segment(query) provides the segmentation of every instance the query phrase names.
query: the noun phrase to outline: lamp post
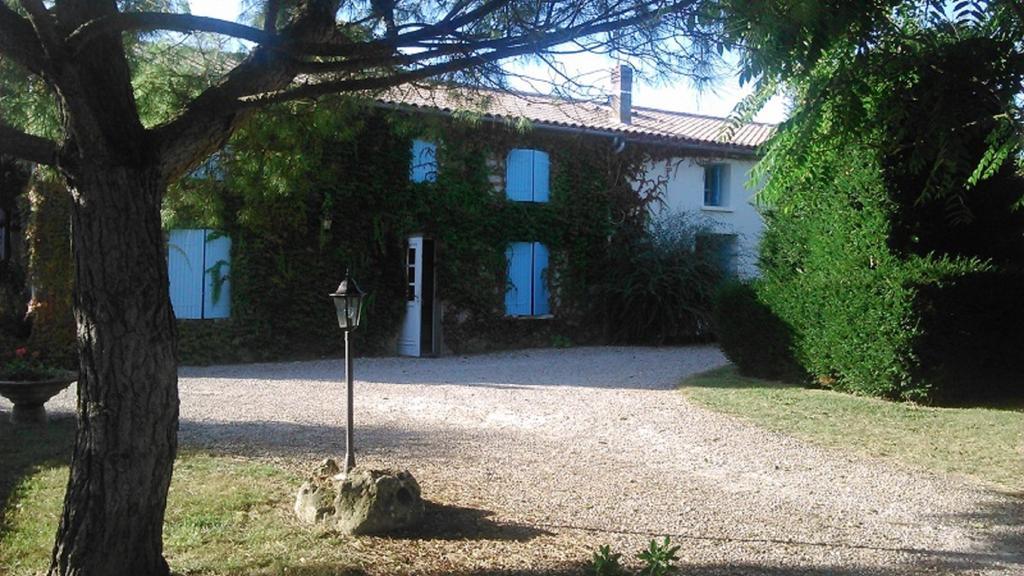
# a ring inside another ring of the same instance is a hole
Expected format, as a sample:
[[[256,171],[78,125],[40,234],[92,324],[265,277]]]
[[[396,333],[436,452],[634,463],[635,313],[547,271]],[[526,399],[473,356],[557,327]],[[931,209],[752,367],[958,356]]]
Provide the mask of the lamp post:
[[[346,450],[345,462],[343,471],[346,475],[355,465],[354,450],[353,419],[353,361],[351,347],[350,332],[358,327],[361,319],[362,305],[364,293],[346,271],[346,277],[340,284],[335,293],[329,294],[335,305],[339,326],[344,330],[345,336],[346,387],[347,397]]]

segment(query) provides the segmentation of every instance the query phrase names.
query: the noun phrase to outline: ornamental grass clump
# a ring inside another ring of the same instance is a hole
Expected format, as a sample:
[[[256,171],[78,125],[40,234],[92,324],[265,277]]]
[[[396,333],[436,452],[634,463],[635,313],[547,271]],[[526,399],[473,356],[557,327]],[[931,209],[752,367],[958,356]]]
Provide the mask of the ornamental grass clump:
[[[645,344],[664,344],[699,341],[710,338],[712,299],[715,289],[726,273],[717,254],[697,249],[700,236],[713,236],[713,227],[688,213],[677,212],[655,218],[648,229],[613,244],[607,269],[599,291],[605,302],[610,341]]]

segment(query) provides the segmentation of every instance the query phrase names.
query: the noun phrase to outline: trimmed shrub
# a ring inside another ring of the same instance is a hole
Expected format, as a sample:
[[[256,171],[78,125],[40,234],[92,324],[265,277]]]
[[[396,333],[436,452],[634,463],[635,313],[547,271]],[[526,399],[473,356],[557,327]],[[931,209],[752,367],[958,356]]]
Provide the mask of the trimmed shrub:
[[[886,195],[872,151],[862,147],[823,151],[803,163],[804,176],[799,183],[786,184],[778,205],[767,216],[761,256],[764,278],[757,288],[759,298],[794,331],[794,352],[797,360],[820,384],[841,390],[881,396],[904,397],[920,395],[910,380],[907,362],[913,331],[910,315],[912,294],[907,290],[900,261],[890,255],[885,243],[888,225]],[[783,181],[774,178],[770,185],[783,186]]]
[[[798,381],[805,376],[793,355],[793,330],[761,302],[754,287],[750,284],[735,282],[726,282],[715,292],[713,304],[713,316],[715,333],[722,351],[737,367],[742,375],[775,380]]]
[[[795,360],[823,386],[849,392],[906,400],[940,399],[956,388],[964,389],[964,376],[979,363],[953,350],[970,348],[968,340],[997,342],[1004,331],[991,315],[970,312],[970,298],[1002,316],[1012,317],[1013,298],[1004,298],[998,306],[969,278],[984,276],[994,267],[969,253],[919,252],[897,242],[892,233],[897,211],[905,224],[907,208],[893,200],[877,147],[868,140],[845,139],[842,143],[823,138],[810,155],[795,155],[774,165],[781,169],[768,184],[776,201],[767,215],[761,257],[764,278],[755,286],[759,299],[793,330]],[[785,139],[774,152],[785,153]],[[1011,236],[1020,232],[1004,228],[1002,233]],[[922,207],[922,219],[931,212]]]
[[[1020,285],[1008,272],[1024,269],[1024,213],[1017,208],[1024,197],[1024,182],[1017,172],[1018,142],[1006,116],[1019,84],[1019,73],[998,64],[979,66],[978,55],[1006,52],[1000,41],[934,32],[857,56],[839,51],[826,55],[797,88],[803,102],[770,145],[758,169],[766,178],[760,199],[768,206],[761,256],[762,279],[755,287],[758,298],[792,329],[794,358],[822,385],[840,390],[898,399],[932,400],[979,392],[979,378],[998,388],[1002,380],[1019,378],[1020,336]],[[920,31],[916,22],[907,21],[908,31]]]

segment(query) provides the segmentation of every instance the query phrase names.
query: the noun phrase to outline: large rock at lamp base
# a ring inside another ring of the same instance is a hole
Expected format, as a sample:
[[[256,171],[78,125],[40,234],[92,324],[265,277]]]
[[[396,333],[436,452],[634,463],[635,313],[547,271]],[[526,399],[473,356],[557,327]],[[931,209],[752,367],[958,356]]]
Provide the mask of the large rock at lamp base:
[[[310,524],[324,524],[347,534],[381,534],[410,527],[418,523],[424,515],[424,504],[419,486],[414,477],[407,471],[378,470],[356,467],[338,480],[338,465],[332,460],[324,460],[301,487],[296,496],[294,510],[300,521]]]
[[[306,481],[301,486],[296,497],[294,510],[300,521],[310,524],[314,524],[328,519],[334,515],[334,504],[333,499],[336,493],[328,487],[311,481]]]
[[[299,519],[303,522],[311,524],[324,521],[334,515],[334,499],[336,492],[333,488],[334,477],[341,471],[334,459],[324,459],[307,481],[302,484],[297,494],[294,506],[294,510]]]
[[[424,514],[424,506],[419,485],[408,471],[375,470],[356,467],[348,473],[338,487],[338,492],[334,502],[334,514],[333,521],[339,531],[350,534],[381,534],[413,526],[421,520]]]

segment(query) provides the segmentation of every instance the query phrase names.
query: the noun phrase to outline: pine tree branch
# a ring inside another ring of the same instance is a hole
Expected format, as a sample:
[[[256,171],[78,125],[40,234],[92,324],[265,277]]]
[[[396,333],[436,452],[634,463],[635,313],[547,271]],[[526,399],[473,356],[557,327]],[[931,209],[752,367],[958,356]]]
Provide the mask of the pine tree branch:
[[[56,166],[59,148],[55,142],[38,136],[27,134],[0,121],[0,153],[8,155],[39,164],[51,166]]]
[[[222,146],[235,128],[249,112],[233,104],[239,97],[249,94],[282,89],[292,82],[297,72],[295,59],[276,47],[262,44],[254,49],[245,60],[224,76],[222,80],[193,99],[179,116],[152,130],[153,142],[157,143],[164,177],[169,180],[175,179],[208,155]],[[274,44],[324,43],[336,37],[337,31],[335,20],[339,0],[308,0],[302,4],[302,10],[274,37]]]
[[[61,47],[59,36],[56,31],[56,26],[51,13],[46,7],[41,0],[20,0],[20,4],[28,14],[28,18],[43,49],[44,53],[48,53],[51,58]]]
[[[638,14],[631,17],[596,23],[592,21],[570,28],[541,35],[526,35],[492,41],[464,44],[457,49],[450,45],[438,49],[440,53],[452,52],[466,54],[447,61],[428,65],[415,69],[395,72],[382,76],[374,76],[359,78],[349,78],[312,83],[268,93],[248,95],[238,98],[237,105],[241,108],[255,107],[305,98],[312,98],[333,93],[373,90],[386,88],[487,64],[513,57],[542,51],[573,39],[636,25],[651,17],[649,14]],[[426,55],[409,55],[407,59],[415,60]],[[345,61],[341,61],[336,69],[342,69]]]
[[[503,34],[477,35],[466,29],[507,4],[510,0],[486,0],[476,5],[464,1],[434,24],[414,27],[407,32],[359,41],[345,33],[346,26],[335,23],[337,1],[307,0],[299,14],[268,43],[258,45],[242,63],[192,101],[179,116],[152,130],[152,141],[157,145],[166,178],[174,179],[223,144],[240,121],[254,109],[274,103],[338,93],[386,88],[471,68],[490,65],[502,59],[545,51],[572,40],[652,25],[693,11],[699,0],[655,0],[614,3],[608,10],[586,12],[583,3],[554,17],[546,13],[531,20],[508,22]],[[314,56],[334,56],[333,62],[315,62],[306,60]],[[246,34],[263,35],[264,31],[242,26]],[[294,85],[294,79],[303,72],[305,85]]]
[[[31,23],[8,7],[5,3],[0,2],[0,55],[8,57],[34,74],[40,74],[44,66],[44,53]]]
[[[124,12],[104,16],[85,23],[72,32],[67,39],[68,44],[76,51],[82,50],[94,39],[105,34],[133,31],[152,31],[161,30],[185,33],[200,32],[209,32],[267,45],[274,45],[280,43],[280,38],[271,31],[258,29],[253,27],[220,19],[193,15],[157,12]]]
[[[280,8],[280,0],[267,0],[264,17],[263,31],[269,34],[272,34],[276,32],[276,23]]]

